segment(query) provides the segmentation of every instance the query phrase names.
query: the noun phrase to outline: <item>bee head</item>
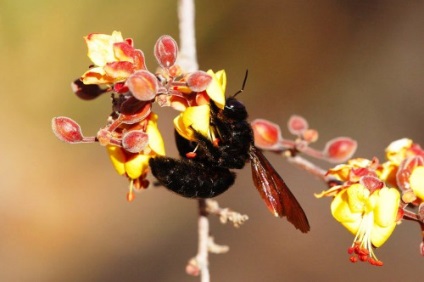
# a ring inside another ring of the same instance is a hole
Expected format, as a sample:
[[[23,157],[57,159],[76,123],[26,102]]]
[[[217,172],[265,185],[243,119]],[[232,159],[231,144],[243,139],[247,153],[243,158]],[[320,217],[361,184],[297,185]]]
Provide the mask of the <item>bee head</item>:
[[[227,98],[225,106],[223,111],[223,115],[228,118],[235,120],[243,120],[247,119],[248,115],[246,108],[243,104],[232,96],[232,97]]]

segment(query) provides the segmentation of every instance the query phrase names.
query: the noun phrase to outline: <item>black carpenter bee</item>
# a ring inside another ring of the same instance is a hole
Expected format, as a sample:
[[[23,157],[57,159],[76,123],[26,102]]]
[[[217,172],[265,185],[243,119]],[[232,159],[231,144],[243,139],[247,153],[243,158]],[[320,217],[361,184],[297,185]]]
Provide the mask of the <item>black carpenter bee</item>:
[[[161,185],[185,197],[192,198],[212,198],[224,192],[234,183],[236,175],[229,169],[241,169],[249,160],[251,164],[253,181],[256,187],[271,213],[278,217],[286,217],[296,228],[305,233],[310,230],[307,218],[301,206],[284,181],[259,149],[254,146],[253,131],[247,120],[248,114],[244,105],[234,97],[243,91],[247,76],[246,74],[242,89],[232,96],[226,99],[225,107],[222,111],[211,100],[211,124],[220,140],[218,146],[199,133],[195,132],[196,142],[192,142],[182,137],[175,131],[176,142],[179,153],[182,158],[178,160],[173,158],[159,156],[150,159],[149,163],[153,174]],[[186,154],[196,149],[196,154],[195,158],[187,158]]]

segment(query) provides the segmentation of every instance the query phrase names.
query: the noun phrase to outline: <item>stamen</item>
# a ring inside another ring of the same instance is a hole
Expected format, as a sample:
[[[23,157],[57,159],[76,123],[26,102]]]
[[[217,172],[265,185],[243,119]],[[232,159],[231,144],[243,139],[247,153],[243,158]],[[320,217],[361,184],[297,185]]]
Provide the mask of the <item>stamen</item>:
[[[351,255],[349,259],[353,263],[357,262],[358,260],[364,262],[368,262],[372,265],[378,266],[382,266],[383,262],[378,260],[376,256],[373,251],[373,247],[371,241],[371,234],[374,218],[374,214],[371,212],[363,215],[358,231],[351,246],[348,249],[348,253]]]
[[[189,159],[192,159],[196,157],[197,156],[196,152],[199,146],[198,143],[192,152],[190,152],[186,153],[186,157]]]
[[[133,180],[131,180],[130,183],[129,187],[129,191],[127,193],[126,197],[128,202],[132,202],[135,198],[135,195],[133,189]]]

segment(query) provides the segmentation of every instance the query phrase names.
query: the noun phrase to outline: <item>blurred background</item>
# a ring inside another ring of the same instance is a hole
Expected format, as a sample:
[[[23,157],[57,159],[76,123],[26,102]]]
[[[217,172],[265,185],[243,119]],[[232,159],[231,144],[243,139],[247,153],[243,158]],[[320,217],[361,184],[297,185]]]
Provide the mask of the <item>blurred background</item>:
[[[144,191],[130,204],[126,202],[127,180],[117,175],[109,162],[105,149],[95,144],[68,145],[55,138],[51,130],[51,118],[57,116],[68,116],[79,122],[86,136],[94,135],[105,123],[110,110],[110,101],[107,95],[92,101],[82,101],[71,92],[70,82],[81,75],[90,64],[83,36],[93,32],[110,34],[115,29],[134,39],[136,47],[144,51],[150,71],[157,67],[151,50],[159,35],[168,34],[178,40],[177,4],[175,0],[107,1],[0,0],[0,73],[1,89],[0,234],[0,281],[200,281],[185,274],[185,264],[197,251],[197,203],[177,196],[161,188]],[[350,136],[359,142],[358,157],[384,159],[384,149],[393,140],[408,137],[424,146],[424,78],[424,1],[344,1],[340,0],[300,1],[277,0],[261,1],[223,0],[207,1],[198,0],[196,4],[197,49],[201,69],[227,69],[229,94],[240,89],[246,69],[250,71],[246,90],[240,97],[249,110],[250,119],[265,118],[280,124],[287,138],[286,122],[293,113],[308,118],[310,126],[319,130],[321,139],[314,146],[321,150],[327,140],[339,136]],[[230,246],[230,253],[210,256],[211,281],[324,281],[419,280],[423,275],[423,258],[419,255],[420,231],[418,225],[405,222],[399,226],[385,245],[377,250],[377,256],[386,264],[379,268],[363,263],[351,264],[346,251],[354,237],[331,217],[328,199],[316,200],[312,194],[326,189],[323,183],[275,155],[266,154],[282,175],[308,214],[312,231],[306,235],[300,233],[284,220],[274,218],[267,210],[252,183],[248,166],[239,172],[236,185],[218,199],[221,205],[249,215],[250,220],[239,229],[220,224],[217,218],[211,218],[211,230],[216,242]],[[176,114],[172,109],[159,109],[161,130],[166,139],[168,155],[176,156],[172,132],[172,119]],[[331,165],[320,163],[325,169]]]

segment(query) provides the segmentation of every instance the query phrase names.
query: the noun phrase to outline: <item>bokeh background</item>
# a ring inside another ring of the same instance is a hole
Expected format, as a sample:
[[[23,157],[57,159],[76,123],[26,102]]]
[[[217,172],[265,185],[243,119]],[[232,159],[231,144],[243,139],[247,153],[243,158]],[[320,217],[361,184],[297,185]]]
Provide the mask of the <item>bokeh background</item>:
[[[136,46],[145,51],[148,67],[153,71],[156,66],[152,53],[154,42],[161,34],[169,34],[178,40],[177,2],[173,0],[106,1],[0,0],[1,157],[0,161],[0,281],[199,281],[185,274],[186,261],[195,254],[197,245],[197,202],[181,198],[161,188],[142,192],[131,205],[125,201],[127,181],[115,173],[103,148],[97,145],[68,145],[57,140],[50,130],[51,117],[67,115],[80,123],[86,135],[93,135],[103,125],[111,109],[107,95],[90,102],[79,100],[70,90],[70,82],[81,75],[90,63],[82,36],[92,32],[110,33],[115,29],[134,39]],[[226,69],[229,78],[228,93],[233,93],[240,88],[246,68],[250,71],[246,90],[240,97],[250,111],[250,118],[266,118],[282,125],[284,136],[289,137],[285,125],[291,114],[298,114],[308,118],[311,127],[319,129],[320,139],[314,147],[322,148],[327,140],[341,135],[350,136],[360,142],[356,156],[384,158],[384,147],[397,138],[409,137],[424,145],[424,95],[424,1],[347,1],[337,0],[303,1],[274,0],[264,1],[221,0],[209,1],[198,0],[196,4],[197,43],[200,69]],[[331,218],[329,209],[330,199],[315,200],[313,193],[326,189],[323,183],[276,156],[268,154],[269,159],[281,173],[307,212],[312,228],[308,235],[301,234],[285,221],[270,215],[253,187],[249,167],[239,172],[236,185],[218,199],[220,204],[250,215],[250,220],[239,229],[220,224],[216,218],[211,219],[212,234],[217,242],[231,246],[228,254],[210,256],[212,281],[368,281],[377,279],[384,281],[419,281],[424,275],[424,262],[418,251],[420,233],[417,225],[404,222],[376,255],[386,264],[379,268],[364,264],[350,264],[346,251],[354,237]],[[171,120],[176,113],[169,109],[158,109],[169,155],[177,155],[173,143]]]

